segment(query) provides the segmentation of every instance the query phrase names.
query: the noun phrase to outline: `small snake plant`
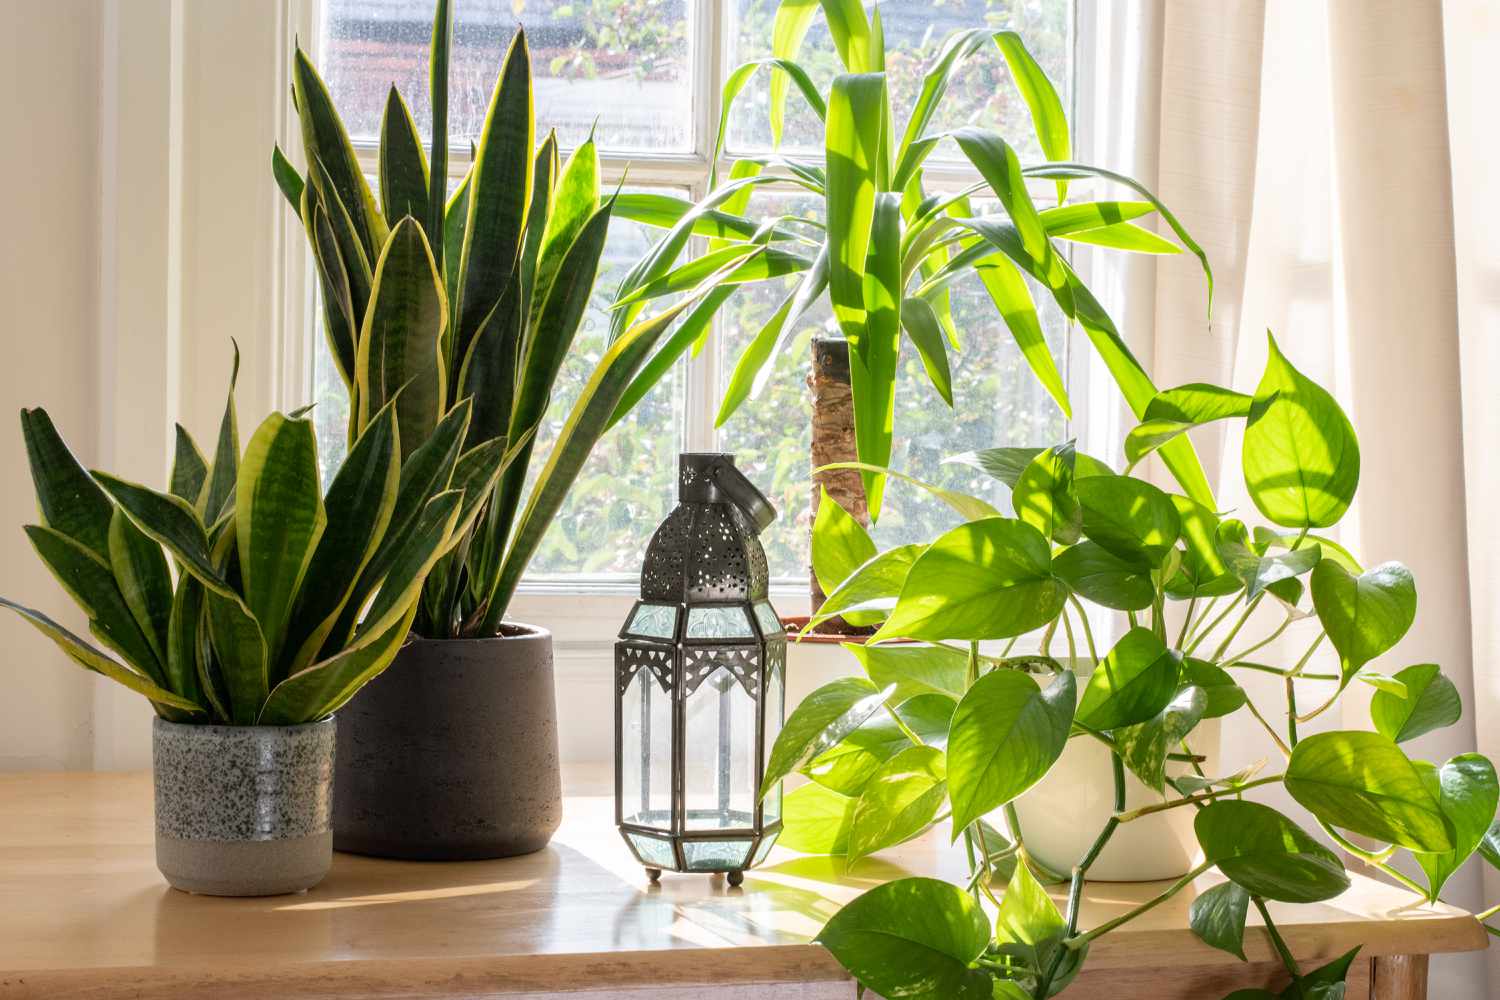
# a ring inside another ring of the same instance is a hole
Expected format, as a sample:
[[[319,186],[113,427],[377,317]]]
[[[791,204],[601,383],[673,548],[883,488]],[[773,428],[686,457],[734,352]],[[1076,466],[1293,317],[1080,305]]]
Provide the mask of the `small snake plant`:
[[[415,448],[404,448],[396,399],[371,414],[326,493],[321,492],[313,425],[299,413],[267,416],[241,451],[232,384],[211,463],[179,425],[169,491],[164,493],[100,472],[85,472],[41,408],[22,410],[21,421],[42,522],[25,528],[34,550],[89,619],[89,631],[115,658],[38,611],[0,599],[58,645],[75,662],[148,697],[159,716],[177,722],[243,725],[293,725],[326,718],[386,667],[404,642],[429,572],[463,537],[512,456],[495,440],[460,451],[472,417],[469,404],[453,408]]]

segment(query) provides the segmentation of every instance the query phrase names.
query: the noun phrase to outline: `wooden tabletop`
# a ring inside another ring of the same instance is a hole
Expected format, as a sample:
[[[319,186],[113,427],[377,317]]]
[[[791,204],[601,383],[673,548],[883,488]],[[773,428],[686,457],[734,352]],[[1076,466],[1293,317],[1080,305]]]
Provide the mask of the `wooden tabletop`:
[[[881,881],[913,873],[960,879],[962,860],[936,837],[919,840],[843,871],[842,861],[777,852],[737,890],[709,876],[663,874],[661,886],[650,886],[611,825],[611,800],[601,795],[570,795],[563,827],[550,848],[529,857],[493,862],[407,863],[337,854],[329,878],[306,894],[256,899],[196,897],[169,889],[154,867],[151,786],[148,774],[0,774],[0,997],[310,996],[433,997],[545,994],[581,989],[721,985],[727,998],[752,985],[842,982],[844,973],[824,951],[807,943],[838,906]],[[1329,903],[1275,909],[1277,922],[1299,957],[1334,956],[1359,943],[1367,956],[1483,949],[1487,937],[1474,919],[1451,907],[1425,905],[1408,893],[1356,875],[1350,892]],[[1185,927],[1191,889],[1091,946],[1090,973],[1174,962],[1210,967],[1237,961],[1196,941]],[[1085,900],[1082,927],[1094,926],[1157,893],[1161,884],[1094,884]],[[1250,932],[1245,943],[1253,963],[1273,961],[1264,933]]]

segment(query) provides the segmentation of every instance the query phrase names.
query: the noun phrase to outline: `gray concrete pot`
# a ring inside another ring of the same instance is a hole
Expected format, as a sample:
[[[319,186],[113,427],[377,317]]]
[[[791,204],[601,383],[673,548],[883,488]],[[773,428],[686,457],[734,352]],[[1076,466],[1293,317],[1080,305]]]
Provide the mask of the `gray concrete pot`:
[[[224,726],[176,724],[157,717],[152,725],[157,867],[172,886],[186,892],[226,896],[258,896],[298,892],[319,883],[329,870],[332,856],[332,790],[336,724],[332,718],[300,726]]]
[[[334,845],[337,850],[384,857],[426,860],[456,860],[508,857],[544,848],[561,822],[562,810],[551,635],[544,629],[506,624],[502,636],[481,639],[415,640],[403,647],[388,668],[367,685],[339,712],[334,815]]]

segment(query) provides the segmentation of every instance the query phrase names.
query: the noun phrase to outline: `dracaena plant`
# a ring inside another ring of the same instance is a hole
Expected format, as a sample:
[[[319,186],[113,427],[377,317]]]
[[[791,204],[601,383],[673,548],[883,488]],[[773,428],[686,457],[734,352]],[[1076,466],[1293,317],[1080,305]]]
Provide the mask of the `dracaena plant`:
[[[601,200],[598,150],[590,138],[561,165],[555,133],[536,145],[530,60],[524,33],[518,29],[501,66],[470,169],[448,196],[448,65],[452,26],[449,0],[436,7],[430,59],[431,161],[406,103],[393,85],[389,93],[380,136],[378,198],[371,190],[331,96],[305,52],[294,52],[293,98],[300,117],[306,175],[300,174],[277,148],[272,172],[305,228],[319,278],[328,350],[350,396],[350,442],[392,401],[407,454],[431,440],[458,407],[469,410],[466,434],[452,448],[497,441],[512,458],[471,528],[428,577],[413,628],[430,638],[494,635],[525,569],[632,379],[659,338],[695,296],[614,336],[600,358],[539,471],[531,472],[536,435],[588,305],[611,216],[613,199]]]
[[[1332,396],[1294,368],[1271,340],[1267,367],[1253,395],[1197,383],[1159,392],[1123,444],[1130,466],[1195,426],[1221,420],[1242,422],[1244,487],[1262,524],[1250,526],[1059,443],[1043,449],[1001,448],[962,457],[1010,486],[1013,518],[975,498],[942,491],[964,522],[930,542],[878,552],[863,529],[834,503],[821,504],[814,530],[814,565],[830,591],[821,615],[843,614],[881,627],[867,646],[848,645],[865,671],[814,691],[791,715],[771,752],[765,788],[796,772],[811,779],[785,797],[783,845],[857,860],[941,825],[965,842],[972,872],[966,885],[906,878],[872,889],[830,919],[818,938],[859,981],[882,995],[927,998],[1046,998],[1063,989],[1086,961],[1089,944],[1215,869],[1223,879],[1193,901],[1189,924],[1204,942],[1242,958],[1247,910],[1256,909],[1295,982],[1282,996],[1334,996],[1354,954],[1317,970],[1300,970],[1280,940],[1265,902],[1305,903],[1334,898],[1350,884],[1343,863],[1324,840],[1430,900],[1475,851],[1500,867],[1496,769],[1477,752],[1431,763],[1408,755],[1408,741],[1460,719],[1460,695],[1436,664],[1379,665],[1415,620],[1413,575],[1397,561],[1367,567],[1322,532],[1338,523],[1354,498],[1360,463],[1356,434]],[[1154,900],[1098,926],[1081,927],[1078,903],[1091,866],[1119,826],[1172,809],[1191,809],[1204,860]],[[1014,801],[1052,769],[1071,739],[1097,741],[1110,750],[1114,812],[1069,873],[1051,873],[1030,854]],[[1202,721],[1242,712],[1264,728],[1276,758],[1229,775],[1206,774],[1192,748]],[[1301,733],[1354,683],[1375,687],[1368,728]],[[1255,797],[1278,785],[1311,814],[1323,840]],[[1283,679],[1283,703],[1257,705],[1235,677],[1247,671]],[[1088,604],[1124,619],[1112,647],[1095,643]],[[1273,642],[1301,618],[1313,626],[1290,656],[1273,655]],[[1153,801],[1127,810],[1127,773],[1158,794]],[[1070,881],[1067,907],[1059,909],[1039,884]],[[1338,655],[1334,670],[1310,666],[1325,643]],[[1025,655],[1012,652],[1020,637],[1040,635]],[[1396,854],[1408,854],[1413,878],[1391,864]],[[1275,996],[1252,989],[1234,1000]]]
[[[404,642],[428,571],[463,537],[507,457],[494,441],[459,453],[467,411],[455,411],[430,440],[404,456],[394,404],[372,415],[325,494],[321,492],[312,421],[275,412],[256,428],[242,454],[232,388],[210,462],[179,425],[169,491],[162,492],[101,472],[85,472],[62,440],[44,409],[23,410],[20,418],[42,522],[25,528],[36,553],[87,617],[100,649],[39,611],[0,599],[59,646],[70,659],[147,697],[158,715],[173,722],[290,726],[327,717],[386,667]]]
[[[775,359],[789,347],[799,318],[825,295],[850,350],[855,438],[872,518],[879,512],[892,445],[895,385],[903,337],[918,354],[932,386],[949,406],[953,403],[949,355],[962,342],[949,307],[949,285],[977,274],[1033,373],[1066,415],[1071,410],[1063,379],[1045,340],[1028,279],[1044,290],[1068,318],[1080,324],[1138,416],[1157,391],[1100,304],[1078,277],[1058,241],[1075,241],[1133,252],[1178,253],[1181,247],[1133,222],[1156,211],[1185,247],[1198,257],[1212,290],[1206,255],[1168,209],[1139,182],[1105,169],[1073,161],[1068,124],[1058,93],[1015,32],[976,28],[951,34],[927,69],[919,95],[902,123],[896,119],[887,85],[884,37],[878,7],[867,17],[862,0],[783,0],[776,10],[771,57],[739,65],[727,78],[713,160],[716,169],[735,102],[752,75],[764,67],[770,75],[770,132],[779,144],[787,93],[796,94],[824,124],[822,158],[775,155],[739,157],[723,182],[711,172],[709,194],[696,204],[658,194],[626,194],[617,199],[615,213],[668,231],[621,281],[614,326],[621,331],[651,299],[694,285],[712,269],[730,266],[722,280],[636,379],[614,420],[670,370],[682,353],[708,333],[712,317],[742,285],[800,276],[742,353],[731,375],[717,419],[721,424],[768,381]],[[1012,143],[993,130],[971,126],[942,131],[935,126],[951,77],[966,60],[997,49],[1031,117],[1046,162],[1023,164]],[[808,27],[821,8],[843,71],[823,93],[797,60]],[[924,184],[923,165],[936,149],[954,144],[984,180],[961,190],[933,194]],[[749,207],[754,191],[766,183],[794,184],[822,203],[820,216],[757,217]],[[1188,440],[1166,444],[1162,456],[1190,496],[1211,507],[1209,486]],[[1101,178],[1133,189],[1143,200],[1063,203],[1070,179]],[[1040,208],[1027,186],[1033,180],[1054,180],[1058,204]],[[693,235],[709,238],[709,253],[685,264],[678,262]],[[999,211],[981,215],[971,198],[996,198]]]

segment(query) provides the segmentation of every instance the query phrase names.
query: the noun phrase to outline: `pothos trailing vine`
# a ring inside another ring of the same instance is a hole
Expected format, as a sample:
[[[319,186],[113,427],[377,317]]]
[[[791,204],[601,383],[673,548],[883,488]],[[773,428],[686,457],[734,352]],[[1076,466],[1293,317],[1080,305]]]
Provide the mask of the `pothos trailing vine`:
[[[1461,698],[1436,664],[1416,664],[1387,675],[1372,668],[1409,630],[1417,608],[1413,575],[1397,561],[1366,568],[1322,531],[1337,524],[1354,500],[1360,451],[1353,428],[1331,395],[1294,368],[1271,339],[1267,367],[1253,395],[1197,383],[1159,392],[1126,438],[1124,475],[1065,444],[1043,449],[1002,448],[958,457],[1008,484],[1015,517],[1004,516],[980,498],[934,489],[964,520],[932,542],[878,552],[866,532],[834,503],[821,503],[814,533],[814,568],[830,598],[818,614],[881,626],[866,646],[850,645],[866,675],[839,679],[815,691],[791,714],[771,753],[765,790],[795,772],[812,779],[786,796],[784,845],[856,861],[948,821],[970,861],[965,885],[907,877],[867,891],[832,918],[817,937],[862,985],[887,996],[1047,998],[1063,989],[1084,964],[1091,942],[1147,913],[1213,870],[1222,878],[1192,901],[1189,925],[1205,943],[1243,958],[1247,912],[1254,907],[1291,979],[1283,997],[1338,996],[1355,952],[1315,970],[1302,970],[1274,924],[1268,903],[1307,903],[1333,898],[1350,886],[1343,862],[1330,846],[1251,794],[1277,784],[1310,813],[1329,843],[1431,901],[1474,852],[1500,868],[1499,783],[1490,760],[1470,752],[1437,764],[1409,757],[1401,745],[1460,719]],[[1110,751],[1115,809],[1070,872],[1051,872],[1030,853],[1014,801],[1050,771],[1072,738],[1099,741]],[[1155,897],[1098,926],[1082,927],[1080,904],[1091,868],[1121,826],[1174,809],[1192,809],[1202,861]],[[1254,528],[1130,474],[1139,461],[1188,430],[1218,420],[1244,421],[1242,460],[1246,492],[1266,524]],[[1198,724],[1244,710],[1265,731],[1279,759],[1224,776],[1206,774],[1191,742]],[[1304,735],[1301,728],[1331,710],[1354,681],[1374,687],[1370,730],[1343,729]],[[1259,705],[1234,678],[1245,671],[1281,678],[1282,705]],[[1124,616],[1123,635],[1106,651],[1096,639],[1085,602]],[[1127,772],[1158,794],[1156,800],[1127,809]],[[1295,626],[1300,643],[1284,661],[1264,661]],[[1043,880],[1068,883],[1061,909],[1042,887]],[[1423,882],[1392,863],[1399,852],[1410,853]],[[1019,638],[1040,635],[1037,654],[1014,655]],[[1314,669],[1314,655],[1327,644],[1338,668]],[[1276,996],[1249,989],[1232,1000]],[[1386,846],[1361,848],[1351,834]]]

